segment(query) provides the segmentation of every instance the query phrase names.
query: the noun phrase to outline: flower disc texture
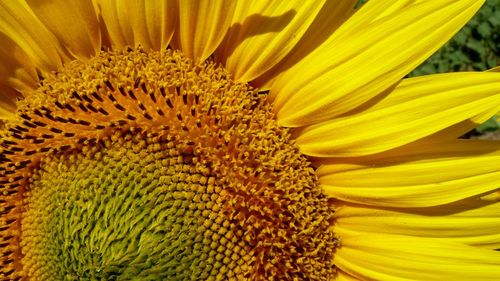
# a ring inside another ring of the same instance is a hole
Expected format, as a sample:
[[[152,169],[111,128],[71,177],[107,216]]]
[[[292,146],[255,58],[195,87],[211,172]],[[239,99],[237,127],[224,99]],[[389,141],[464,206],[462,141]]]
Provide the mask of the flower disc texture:
[[[357,9],[355,0],[313,1],[115,1],[85,0],[67,1],[27,0],[0,2],[0,280],[497,280],[500,275],[500,144],[495,141],[466,140],[458,138],[500,110],[500,74],[496,71],[437,74],[412,78],[403,78],[453,36],[484,3],[477,0],[414,0],[392,1],[372,0]]]

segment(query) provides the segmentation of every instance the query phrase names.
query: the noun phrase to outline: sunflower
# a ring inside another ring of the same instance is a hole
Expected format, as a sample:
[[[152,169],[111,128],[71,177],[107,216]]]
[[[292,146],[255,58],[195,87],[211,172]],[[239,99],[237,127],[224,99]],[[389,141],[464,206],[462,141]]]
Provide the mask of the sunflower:
[[[500,270],[500,195],[500,143],[492,141],[458,139],[461,135],[498,112],[500,105],[500,74],[495,71],[439,74],[412,78],[403,77],[430,56],[467,22],[485,1],[471,0],[372,0],[358,9],[355,0],[309,1],[197,1],[24,0],[0,2],[0,137],[0,280],[498,280]]]

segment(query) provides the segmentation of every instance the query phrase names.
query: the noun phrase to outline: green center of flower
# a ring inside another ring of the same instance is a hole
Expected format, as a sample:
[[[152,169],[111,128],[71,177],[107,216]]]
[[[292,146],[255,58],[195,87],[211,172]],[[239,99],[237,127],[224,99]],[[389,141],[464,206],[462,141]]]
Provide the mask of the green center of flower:
[[[252,246],[235,220],[227,220],[232,214],[226,214],[230,196],[226,190],[216,184],[216,180],[194,154],[179,150],[174,139],[149,138],[141,133],[133,135],[117,133],[92,147],[86,147],[78,153],[48,157],[32,177],[31,190],[26,199],[27,209],[23,223],[23,246],[27,268],[34,270],[44,280],[115,280],[188,280],[192,278],[204,280],[211,276],[219,280],[235,277],[247,269],[251,261]]]
[[[9,123],[3,133],[2,171],[5,179],[5,192],[12,192],[5,217],[11,221],[2,230],[2,237],[11,236],[7,243],[12,249],[7,258],[20,276],[36,280],[257,280],[329,280],[334,274],[333,256],[337,241],[331,229],[334,208],[320,189],[314,170],[292,141],[288,130],[277,125],[266,97],[247,85],[233,82],[224,70],[209,61],[196,65],[176,51],[146,52],[138,49],[121,52],[104,52],[88,62],[74,62],[52,77],[47,77],[37,91],[19,104],[19,120]]]

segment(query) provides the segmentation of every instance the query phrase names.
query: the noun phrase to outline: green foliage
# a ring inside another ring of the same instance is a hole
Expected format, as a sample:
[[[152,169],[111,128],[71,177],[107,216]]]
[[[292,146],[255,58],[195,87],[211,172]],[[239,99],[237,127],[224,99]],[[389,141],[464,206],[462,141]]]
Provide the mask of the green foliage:
[[[479,126],[476,130],[479,133],[483,133],[488,132],[495,131],[500,129],[500,119],[497,115],[497,117],[493,117],[491,118],[487,121]]]

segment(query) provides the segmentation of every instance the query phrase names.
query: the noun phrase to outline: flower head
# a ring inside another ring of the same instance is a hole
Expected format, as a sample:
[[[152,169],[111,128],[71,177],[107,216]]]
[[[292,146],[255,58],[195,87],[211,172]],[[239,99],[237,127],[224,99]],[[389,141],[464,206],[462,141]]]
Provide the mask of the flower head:
[[[483,0],[391,1],[372,0],[356,11],[356,1],[103,1],[98,0],[58,1],[28,0],[0,3],[0,81],[1,148],[0,153],[0,279],[5,280],[441,280],[493,280],[500,275],[500,230],[498,191],[500,180],[500,143],[492,141],[465,140],[457,138],[498,111],[500,104],[500,74],[495,72],[450,73],[404,79],[405,75],[441,46],[478,10]]]

